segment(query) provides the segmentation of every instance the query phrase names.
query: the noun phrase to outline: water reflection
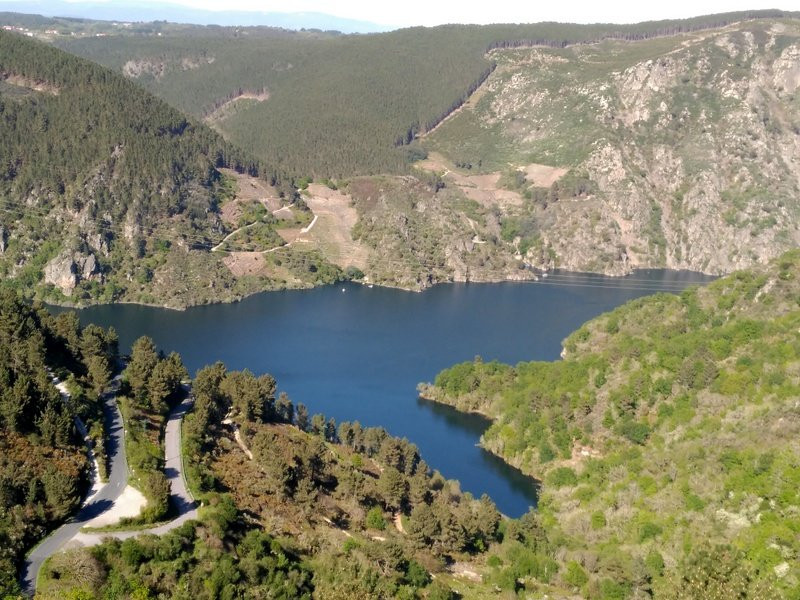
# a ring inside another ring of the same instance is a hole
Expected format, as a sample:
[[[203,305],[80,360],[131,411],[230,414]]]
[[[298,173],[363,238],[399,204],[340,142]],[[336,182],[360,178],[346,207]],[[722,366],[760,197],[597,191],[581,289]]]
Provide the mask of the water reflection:
[[[479,456],[483,467],[494,472],[506,481],[513,492],[519,496],[527,499],[530,507],[537,507],[540,482],[505,462],[497,456],[479,447],[480,451]],[[490,420],[478,414],[461,412],[449,406],[418,397],[417,404],[425,410],[430,412],[432,418],[442,419],[450,426],[456,427],[467,431],[478,439],[491,424]]]

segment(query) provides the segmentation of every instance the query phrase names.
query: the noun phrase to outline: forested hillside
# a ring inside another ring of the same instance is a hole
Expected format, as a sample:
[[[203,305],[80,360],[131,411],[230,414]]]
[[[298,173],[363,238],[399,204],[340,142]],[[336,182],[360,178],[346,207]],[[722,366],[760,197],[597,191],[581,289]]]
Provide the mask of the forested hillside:
[[[231,196],[230,185],[217,168],[225,167],[262,178],[278,201],[290,202],[295,194],[291,182],[250,159],[205,126],[191,120],[116,73],[85,60],[14,34],[0,31],[0,194],[0,273],[3,279],[52,301],[71,302],[130,300],[178,305],[228,298],[263,287],[264,282],[236,280],[209,250],[229,232],[219,213],[220,204]]]
[[[174,597],[176,588],[199,598],[237,597],[316,598],[328,600],[358,598],[453,599],[450,587],[460,570],[451,565],[485,560],[489,548],[513,549],[522,557],[537,552],[530,540],[536,517],[531,513],[518,522],[505,522],[489,498],[474,499],[427,466],[412,443],[392,437],[382,428],[366,428],[357,423],[337,423],[320,415],[309,415],[304,405],[293,405],[285,394],[276,396],[276,381],[270,376],[228,371],[220,362],[200,370],[193,381],[194,408],[184,424],[183,439],[188,482],[203,505],[198,518],[161,537],[149,535],[137,540],[111,541],[94,548],[72,548],[55,554],[44,567],[37,598],[61,598],[79,594],[81,598]],[[176,354],[159,362],[151,341],[143,337],[135,343],[124,378],[131,389],[129,402],[156,414],[153,407],[164,400],[164,378],[180,360]],[[133,474],[149,479],[147,468],[134,458],[146,450],[139,441],[126,443]],[[139,436],[140,418],[125,410],[126,436]],[[159,507],[149,497],[148,512]]]
[[[199,370],[193,382],[195,408],[184,423],[183,440],[189,485],[206,506],[195,521],[161,538],[149,537],[57,554],[44,569],[43,598],[59,598],[79,590],[84,598],[169,594],[176,586],[198,597],[271,594],[275,597],[352,598],[511,598],[536,594],[557,598],[794,598],[800,589],[800,575],[796,567],[800,470],[796,441],[800,428],[797,399],[800,394],[800,252],[792,252],[762,269],[739,273],[677,296],[664,294],[637,300],[586,324],[565,341],[565,359],[552,363],[522,363],[514,367],[476,360],[443,372],[422,394],[463,410],[478,410],[496,420],[482,440],[484,446],[543,482],[538,509],[518,519],[503,519],[488,498],[474,499],[427,466],[413,444],[357,423],[337,423],[279,395],[272,376],[229,371],[220,363]],[[139,340],[127,379],[141,391],[134,395],[146,404],[160,387],[136,375],[155,355]]]
[[[269,91],[269,99],[242,99],[214,124],[230,139],[262,159],[298,176],[337,177],[368,173],[404,171],[415,151],[404,146],[418,134],[427,131],[462,103],[496,66],[486,52],[492,48],[525,45],[560,47],[608,39],[636,40],[720,26],[751,17],[780,16],[781,11],[755,11],[631,25],[576,25],[547,23],[527,25],[453,26],[406,29],[379,35],[334,36],[305,33],[269,32],[259,28],[198,28],[183,32],[164,31],[160,37],[124,35],[76,39],[56,35],[54,42],[63,48],[119,70],[174,105],[198,117],[209,115],[221,102],[247,92]]]
[[[560,558],[580,588],[591,597],[627,597],[648,592],[664,598],[795,597],[800,591],[799,548],[800,450],[796,442],[800,428],[800,253],[794,250],[761,269],[740,272],[677,296],[663,294],[637,300],[587,323],[564,341],[564,359],[553,363],[533,362],[510,366],[476,360],[439,373],[433,386],[421,386],[423,396],[492,417],[495,422],[482,438],[483,446],[544,482],[539,508],[551,539],[559,539],[567,549]]]
[[[93,326],[80,329],[74,315],[64,314],[55,319],[41,307],[33,307],[21,301],[14,293],[3,291],[0,295],[0,596],[17,592],[17,576],[24,554],[51,529],[74,511],[86,487],[88,466],[83,443],[73,424],[73,414],[83,418],[95,443],[95,452],[102,465],[104,439],[102,413],[98,402],[99,394],[108,383],[116,358],[116,335]],[[69,406],[63,401],[49,374],[51,370],[62,375],[75,375],[67,382],[73,394]]]
[[[800,32],[795,14],[766,11],[708,16],[686,21],[619,26],[531,25],[411,29],[373,36],[269,35],[244,30],[235,39],[169,34],[159,38],[130,36],[56,41],[73,51],[107,63],[177,105],[202,116],[232,140],[299,175],[343,179],[358,173],[407,172],[421,179],[435,173],[447,189],[477,203],[491,215],[490,236],[473,229],[471,210],[462,210],[458,232],[493,244],[480,250],[491,256],[490,268],[464,270],[464,256],[443,269],[427,268],[428,280],[509,278],[508,257],[532,267],[624,274],[641,267],[668,267],[720,274],[769,260],[800,243],[796,190],[800,177],[796,162],[798,110],[796,96]],[[405,275],[375,268],[369,275],[374,280],[420,288]],[[448,244],[444,254],[453,255],[472,243],[464,239]],[[412,223],[418,215],[399,204],[390,207]],[[363,215],[359,226],[375,227]]]
[[[800,28],[794,14],[766,11],[625,26],[540,24],[415,28],[380,35],[346,36],[317,32],[159,25],[157,33],[121,27],[116,36],[46,34],[55,43],[111,67],[208,123],[278,170],[266,170],[199,123],[186,118],[99,67],[52,52],[47,60],[77,65],[69,86],[44,75],[11,75],[0,83],[10,143],[6,183],[16,204],[28,201],[27,217],[3,223],[1,267],[27,289],[44,279],[39,294],[60,302],[128,300],[177,306],[238,298],[258,290],[315,285],[348,278],[418,290],[439,282],[532,279],[532,267],[624,274],[640,267],[680,268],[719,274],[767,261],[800,242],[796,193],[800,172],[795,160],[800,113],[794,100],[800,59]],[[105,113],[89,136],[68,114],[95,109]],[[78,103],[79,80],[96,71],[92,84],[109,86]],[[45,56],[43,47],[5,35],[33,56]],[[125,106],[93,99],[106,94],[116,99],[124,90]],[[36,145],[22,144],[23,132],[35,131]],[[67,236],[56,236],[56,222],[69,224]],[[136,141],[119,133],[128,127],[137,131]],[[148,115],[144,124],[129,115]]]

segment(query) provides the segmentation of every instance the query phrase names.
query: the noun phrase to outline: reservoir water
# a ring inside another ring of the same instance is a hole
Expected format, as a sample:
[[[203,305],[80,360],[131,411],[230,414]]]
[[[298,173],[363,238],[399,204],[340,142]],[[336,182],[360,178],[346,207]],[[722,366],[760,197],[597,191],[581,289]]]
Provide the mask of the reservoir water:
[[[462,489],[478,496],[487,492],[505,514],[517,517],[536,504],[537,491],[535,482],[475,445],[488,425],[487,420],[417,399],[416,384],[432,380],[441,369],[476,356],[508,362],[558,359],[563,339],[587,320],[630,299],[658,291],[677,291],[691,284],[707,282],[710,278],[695,273],[649,270],[624,278],[556,273],[538,283],[442,284],[420,294],[383,288],[348,284],[297,291],[272,292],[255,295],[238,303],[201,306],[181,312],[135,305],[103,305],[78,311],[82,322],[114,327],[119,334],[121,351],[127,353],[133,341],[141,335],[151,336],[163,351],[179,351],[190,373],[220,359],[232,370],[248,368],[256,374],[271,373],[277,380],[279,389],[287,392],[295,403],[305,403],[311,414],[320,412],[340,420],[359,420],[363,425],[384,427],[395,436],[406,437],[418,446],[424,459],[446,477],[460,480]]]

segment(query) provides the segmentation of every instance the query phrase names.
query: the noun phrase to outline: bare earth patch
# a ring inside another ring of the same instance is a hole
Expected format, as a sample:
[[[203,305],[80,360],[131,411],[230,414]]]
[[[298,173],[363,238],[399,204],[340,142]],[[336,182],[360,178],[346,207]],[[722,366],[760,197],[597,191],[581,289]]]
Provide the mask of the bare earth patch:
[[[538,187],[545,187],[549,188],[551,186],[568,172],[568,168],[555,167],[538,164],[529,164],[524,170],[527,181]]]
[[[110,508],[90,521],[86,523],[85,527],[102,527],[117,524],[122,518],[135,517],[139,515],[147,503],[146,499],[142,493],[132,486],[127,485],[120,496],[115,500]]]
[[[419,168],[439,173],[446,182],[457,187],[469,198],[487,207],[496,206],[521,206],[524,201],[523,197],[517,192],[505,189],[497,185],[501,177],[501,172],[473,175],[467,175],[454,167],[444,157],[437,153],[432,153],[427,159],[417,163]]]
[[[463,578],[471,581],[478,582],[482,581],[481,576],[474,570],[472,565],[468,563],[457,561],[450,566],[449,569],[454,576]]]
[[[502,175],[500,171],[483,174],[469,175],[456,168],[442,155],[434,152],[426,159],[417,163],[418,167],[425,170],[438,173],[448,182],[455,185],[469,198],[476,201],[485,206],[521,206],[525,200],[518,192],[503,188],[499,184]],[[530,164],[521,169],[524,173],[527,181],[538,187],[550,187],[567,173],[569,169],[539,164]]]
[[[299,240],[298,239],[301,234],[302,229],[294,227],[296,228],[282,228],[276,231],[287,243],[292,243]]]
[[[264,102],[270,98],[270,93],[266,89],[260,92],[246,91],[240,92],[234,95],[204,116],[204,121],[208,123],[218,122],[225,119],[232,111],[239,102],[243,100],[248,100],[258,102]]]
[[[238,277],[249,275],[255,275],[260,273],[264,270],[266,261],[263,252],[231,252],[222,259],[223,264],[230,270],[232,274]]]
[[[282,202],[276,189],[260,179],[228,169],[223,168],[219,171],[237,181],[237,191],[234,199],[224,203],[220,210],[222,220],[228,224],[236,223],[243,212],[242,206],[249,204],[254,201],[260,202],[271,212],[277,211],[282,208]]]
[[[368,248],[352,239],[351,231],[358,219],[358,214],[348,195],[319,184],[311,184],[308,188],[309,195],[304,199],[314,216],[310,224],[304,227],[281,228],[276,231],[287,244],[254,252],[236,251],[228,253],[221,261],[237,277],[252,275],[275,275],[272,263],[266,258],[269,253],[297,244],[307,244],[320,250],[327,260],[343,268],[354,266],[362,270],[366,268],[370,252]],[[238,202],[250,202],[255,198],[263,202],[264,198],[260,196],[269,187],[257,180],[254,186],[246,177],[235,200],[228,202],[222,209],[225,222],[236,222],[242,209],[237,207]],[[292,212],[288,207],[269,207],[277,218],[292,218]],[[238,178],[244,177],[236,174]]]
[[[37,80],[11,73],[4,72],[0,72],[0,80],[1,80],[8,84],[38,92],[54,95],[58,95],[59,91],[58,87],[45,81]]]
[[[517,192],[505,189],[498,185],[501,176],[499,172],[481,175],[464,176],[453,171],[450,176],[468,198],[476,201],[485,206],[499,205],[504,206],[521,206],[524,201],[522,196]]]
[[[326,259],[342,268],[353,266],[363,270],[366,266],[370,250],[364,245],[353,240],[350,232],[358,219],[358,213],[351,203],[350,197],[337,190],[333,190],[321,184],[311,184],[308,188],[310,196],[305,198],[306,203],[315,215],[316,221],[310,230],[300,235],[297,241],[305,240],[315,243]]]

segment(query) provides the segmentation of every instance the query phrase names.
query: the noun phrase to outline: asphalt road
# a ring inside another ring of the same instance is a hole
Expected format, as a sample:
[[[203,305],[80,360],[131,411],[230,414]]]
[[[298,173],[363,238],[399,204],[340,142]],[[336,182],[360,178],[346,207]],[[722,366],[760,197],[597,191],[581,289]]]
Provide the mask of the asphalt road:
[[[25,593],[31,596],[35,593],[36,580],[43,562],[73,538],[86,523],[109,508],[127,486],[128,470],[126,455],[124,449],[124,434],[122,417],[116,403],[116,397],[119,381],[117,380],[112,390],[105,395],[103,407],[107,436],[108,481],[98,492],[86,498],[81,508],[73,518],[56,530],[33,549],[27,558],[21,576],[21,584]],[[85,431],[85,428],[81,422],[77,429]]]
[[[21,582],[24,592],[30,596],[34,596],[37,577],[44,561],[71,541],[84,546],[93,546],[108,538],[125,539],[145,534],[160,535],[178,527],[185,522],[197,517],[197,505],[186,485],[183,469],[181,449],[181,426],[183,417],[192,408],[193,400],[189,386],[185,386],[187,397],[169,413],[165,433],[165,474],[170,484],[170,504],[174,519],[166,523],[147,529],[97,533],[81,533],[80,529],[89,521],[110,508],[126,487],[128,480],[128,467],[125,451],[123,421],[116,402],[119,381],[106,396],[103,408],[108,435],[107,448],[109,475],[107,483],[97,492],[86,499],[82,507],[76,515],[39,544],[28,556],[22,573]]]
[[[165,454],[165,465],[164,472],[170,484],[170,504],[171,512],[174,518],[168,522],[146,529],[97,533],[85,533],[77,532],[73,537],[74,541],[84,546],[92,546],[100,543],[106,538],[125,539],[145,534],[162,535],[178,527],[188,520],[196,519],[198,505],[193,498],[186,485],[183,469],[181,450],[181,426],[183,418],[193,405],[193,398],[189,393],[186,398],[170,412],[167,421],[164,440]]]

